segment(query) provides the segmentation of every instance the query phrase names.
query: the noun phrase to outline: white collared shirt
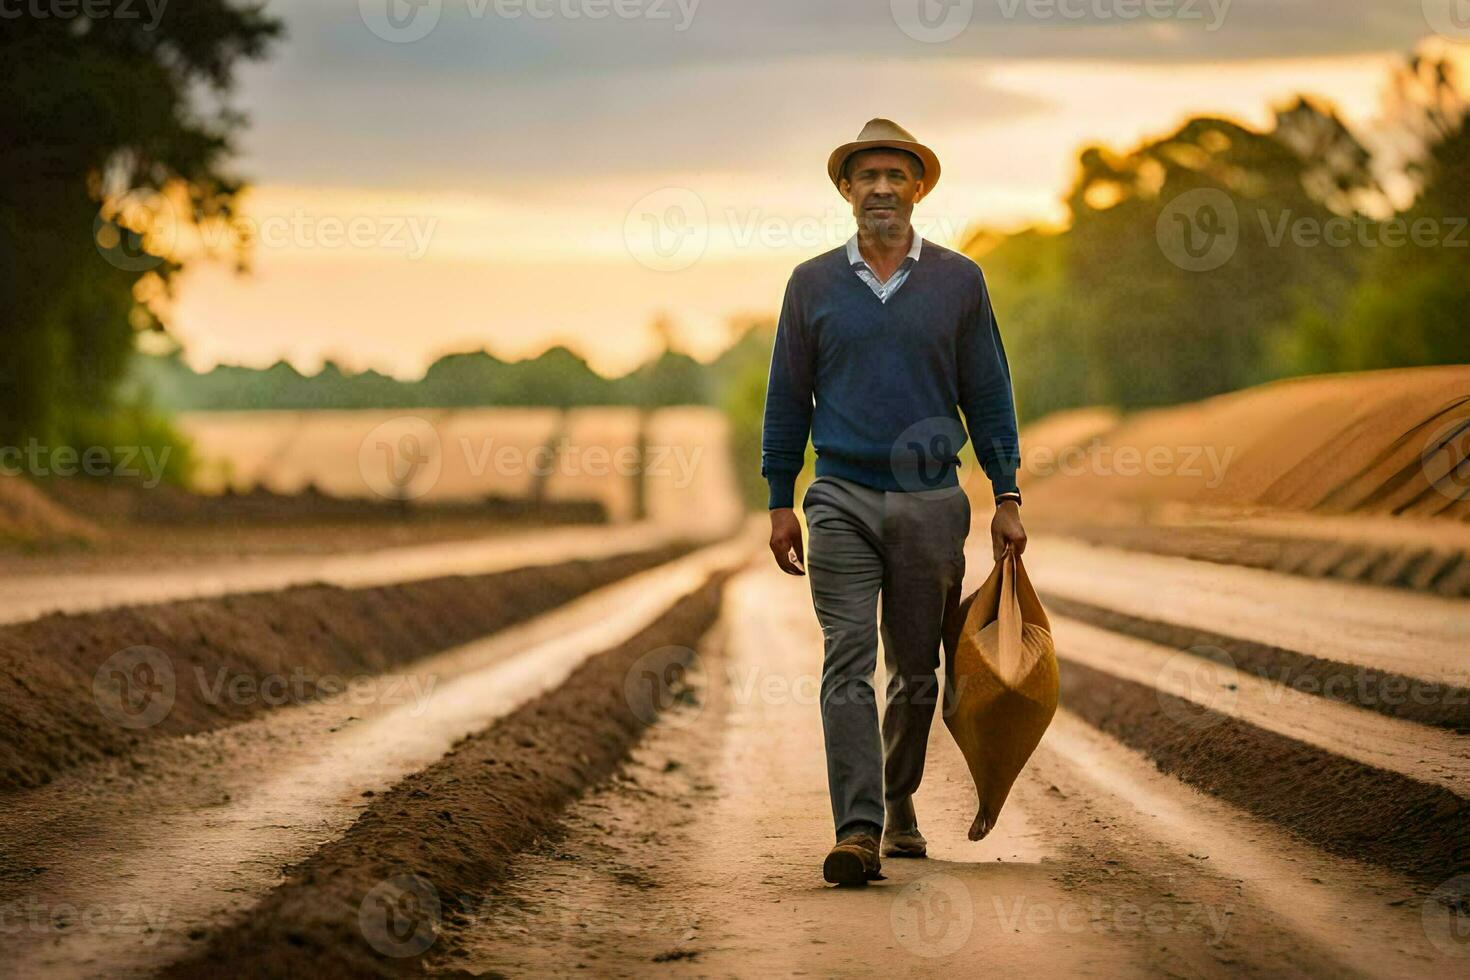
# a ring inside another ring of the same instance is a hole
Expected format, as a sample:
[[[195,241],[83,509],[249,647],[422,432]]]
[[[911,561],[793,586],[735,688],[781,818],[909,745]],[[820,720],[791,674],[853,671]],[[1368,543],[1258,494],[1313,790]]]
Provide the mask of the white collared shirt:
[[[913,240],[912,246],[900,266],[886,282],[880,282],[872,269],[860,252],[858,235],[855,233],[846,243],[847,258],[853,270],[869,287],[884,304],[901,287],[907,278],[912,267],[919,259],[923,240],[915,229],[912,233]]]

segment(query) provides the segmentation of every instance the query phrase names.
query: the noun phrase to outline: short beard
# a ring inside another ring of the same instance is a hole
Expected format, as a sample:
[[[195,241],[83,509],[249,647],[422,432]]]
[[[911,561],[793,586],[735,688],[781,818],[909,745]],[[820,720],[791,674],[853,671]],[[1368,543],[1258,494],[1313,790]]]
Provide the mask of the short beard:
[[[896,213],[892,218],[878,219],[866,216],[858,217],[858,226],[866,237],[883,245],[892,246],[906,244],[908,240],[909,221]]]

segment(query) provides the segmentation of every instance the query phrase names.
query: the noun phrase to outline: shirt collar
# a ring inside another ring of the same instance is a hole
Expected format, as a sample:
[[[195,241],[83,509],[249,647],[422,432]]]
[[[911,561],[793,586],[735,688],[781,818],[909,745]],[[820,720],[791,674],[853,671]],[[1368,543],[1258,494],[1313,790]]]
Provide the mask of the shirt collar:
[[[861,256],[858,236],[855,232],[846,243],[846,252],[849,263],[853,266],[868,266],[866,260]],[[919,233],[914,228],[912,234],[913,239],[911,247],[906,257],[905,262],[911,261],[915,262],[919,261],[923,240]]]

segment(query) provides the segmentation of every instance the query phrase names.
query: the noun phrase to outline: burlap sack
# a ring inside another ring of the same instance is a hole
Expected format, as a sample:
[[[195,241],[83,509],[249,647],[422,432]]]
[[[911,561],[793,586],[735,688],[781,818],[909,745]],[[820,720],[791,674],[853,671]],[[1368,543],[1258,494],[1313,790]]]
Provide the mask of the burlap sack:
[[[946,663],[945,722],[964,755],[978,792],[978,813],[969,832],[970,840],[981,840],[993,829],[1011,787],[1048,727],[1058,703],[1059,673],[1049,621],[1018,557],[1007,552],[985,583],[962,604],[959,612],[960,630]]]

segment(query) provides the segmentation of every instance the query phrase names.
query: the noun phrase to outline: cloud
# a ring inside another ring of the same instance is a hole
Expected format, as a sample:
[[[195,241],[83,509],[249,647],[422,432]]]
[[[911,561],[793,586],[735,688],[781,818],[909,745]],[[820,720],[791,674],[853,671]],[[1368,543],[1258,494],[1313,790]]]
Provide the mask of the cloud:
[[[391,44],[368,30],[354,0],[275,0],[270,8],[286,18],[290,35],[273,60],[245,74],[242,99],[255,121],[244,141],[246,171],[288,182],[401,186],[420,183],[488,189],[536,180],[660,171],[781,172],[783,159],[821,152],[873,115],[893,115],[916,133],[1024,117],[1048,106],[1041,96],[997,90],[985,81],[986,67],[997,62],[1070,60],[1197,62],[1406,48],[1427,30],[1418,4],[1371,0],[1146,0],[1202,19],[1101,20],[1091,11],[1145,8],[1145,0],[566,0],[417,0],[441,5],[434,31],[415,43]],[[961,32],[945,43],[923,43],[901,30],[894,12],[907,1],[973,11]],[[595,3],[669,14],[666,18],[588,18]],[[535,18],[513,4],[529,4],[555,16]],[[678,30],[682,11],[693,11],[686,30]]]
[[[832,146],[852,136],[872,115],[891,114],[922,137],[943,127],[972,126],[1042,112],[1049,104],[1041,98],[990,88],[981,71],[962,63],[941,64],[920,72],[900,60],[878,63],[819,57],[769,65],[732,63],[609,72],[594,85],[566,77],[447,87],[441,80],[385,76],[348,86],[324,85],[293,99],[279,98],[257,112],[248,163],[278,178],[298,182],[455,186],[486,189],[543,179],[596,178],[661,171],[704,171],[753,175],[786,173],[793,159],[823,159]]]

